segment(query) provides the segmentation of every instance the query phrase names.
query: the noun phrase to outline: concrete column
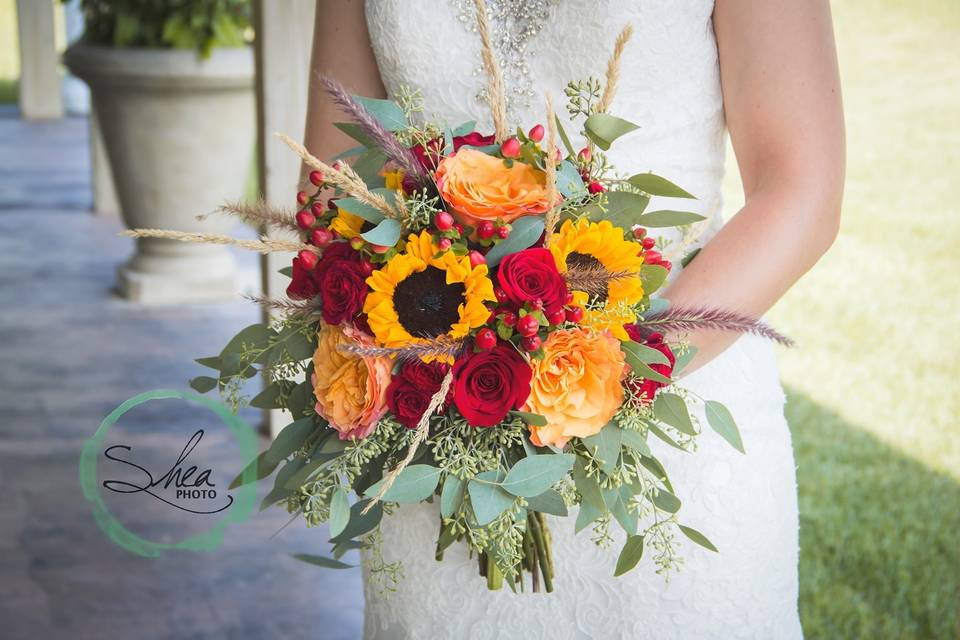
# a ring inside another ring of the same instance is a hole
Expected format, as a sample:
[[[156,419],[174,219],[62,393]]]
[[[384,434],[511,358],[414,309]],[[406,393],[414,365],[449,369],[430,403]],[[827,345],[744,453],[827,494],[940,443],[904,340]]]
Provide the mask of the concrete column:
[[[91,159],[91,173],[93,204],[93,212],[98,215],[107,216],[117,216],[120,210],[113,178],[113,174],[106,151],[100,126],[96,111],[91,108],[89,115],[89,140]]]
[[[302,140],[306,115],[307,92],[315,6],[315,0],[288,0],[282,3],[271,0],[256,0],[254,4],[256,41],[258,128],[258,163],[262,195],[268,202],[288,207],[294,200],[300,173],[300,159],[273,136],[273,132],[285,132],[293,138]],[[271,253],[262,258],[263,291],[270,297],[282,297],[289,280],[276,272],[291,263],[292,255]],[[266,425],[273,436],[290,421],[290,416],[278,411],[269,411]]]
[[[55,41],[54,0],[17,0],[17,10],[21,72],[19,91],[19,104],[22,117],[33,120],[63,118],[64,111]]]

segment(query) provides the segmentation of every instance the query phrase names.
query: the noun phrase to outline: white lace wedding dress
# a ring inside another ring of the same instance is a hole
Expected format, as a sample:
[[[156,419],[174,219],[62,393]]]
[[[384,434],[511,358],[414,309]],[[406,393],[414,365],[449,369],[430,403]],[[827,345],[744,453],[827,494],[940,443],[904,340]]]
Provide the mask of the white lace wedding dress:
[[[684,386],[727,405],[739,423],[747,454],[739,454],[708,428],[699,440],[699,451],[685,454],[654,443],[683,502],[680,520],[704,532],[721,551],[715,554],[680,538],[684,567],[667,581],[655,571],[650,552],[633,571],[619,578],[612,577],[623,531],[609,549],[599,549],[591,542],[589,529],[574,537],[574,519],[550,519],[557,575],[553,595],[488,591],[463,543],[447,549],[443,562],[434,561],[434,547],[439,525],[436,505],[406,506],[382,522],[384,560],[402,560],[404,577],[396,593],[380,596],[365,567],[365,637],[369,640],[425,639],[590,638],[668,639],[801,638],[797,607],[798,516],[793,452],[783,412],[784,399],[770,343],[746,336],[718,358],[683,381]],[[671,179],[699,198],[682,204],[710,217],[686,237],[676,237],[673,259],[708,240],[719,227],[725,134],[716,45],[712,22],[713,0],[487,0],[498,53],[505,64],[512,117],[524,128],[544,122],[543,93],[548,90],[562,115],[566,82],[591,76],[602,78],[614,38],[627,21],[636,30],[624,54],[619,87],[611,111],[642,126],[614,146],[610,159],[624,172],[654,171]],[[454,125],[479,118],[481,131],[491,131],[489,116],[477,97],[484,84],[471,0],[366,0],[367,23],[385,86],[393,94],[403,85],[422,90],[427,112]],[[651,209],[676,207],[676,201],[652,202]]]

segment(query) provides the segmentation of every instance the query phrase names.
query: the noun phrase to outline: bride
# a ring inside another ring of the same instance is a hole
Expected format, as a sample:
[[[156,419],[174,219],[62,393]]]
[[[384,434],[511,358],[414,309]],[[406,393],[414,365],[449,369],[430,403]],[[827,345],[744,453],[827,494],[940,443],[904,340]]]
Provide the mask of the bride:
[[[542,120],[544,93],[560,103],[567,80],[601,76],[616,32],[629,21],[636,31],[623,56],[620,85],[612,111],[642,126],[612,151],[612,162],[630,172],[655,170],[696,195],[698,212],[709,218],[671,241],[666,257],[676,264],[693,249],[703,248],[664,294],[674,305],[695,304],[762,315],[826,252],[837,232],[844,171],[844,134],[837,69],[828,0],[486,0],[498,56],[504,67],[512,123],[526,128]],[[370,558],[365,558],[366,639],[485,638],[801,638],[797,604],[798,518],[794,461],[772,347],[756,338],[702,331],[691,338],[700,351],[683,386],[724,403],[738,419],[747,455],[736,452],[711,431],[702,435],[696,455],[658,450],[682,499],[684,520],[709,535],[719,554],[673,539],[683,566],[675,567],[665,540],[631,573],[613,579],[615,549],[597,549],[587,530],[574,537],[572,520],[553,525],[557,589],[552,595],[488,592],[463,544],[449,548],[442,563],[433,560],[439,518],[434,504],[406,506],[382,522],[384,562],[402,561],[403,578],[396,592],[385,594],[371,581]],[[462,122],[485,113],[479,39],[475,33],[473,0],[318,0],[313,53],[313,70],[335,76],[356,94],[379,97],[397,93],[402,86],[419,89],[439,120]],[[317,157],[329,158],[353,144],[331,125],[340,116],[318,86],[311,87],[306,144]],[[725,132],[729,131],[745,190],[745,206],[724,226],[720,218]],[[656,571],[668,569],[669,581]]]

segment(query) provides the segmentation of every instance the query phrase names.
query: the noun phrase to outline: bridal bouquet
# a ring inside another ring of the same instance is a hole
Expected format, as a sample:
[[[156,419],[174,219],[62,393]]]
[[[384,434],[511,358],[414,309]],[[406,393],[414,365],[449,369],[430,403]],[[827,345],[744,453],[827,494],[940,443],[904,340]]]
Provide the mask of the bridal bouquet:
[[[471,122],[451,126],[425,120],[417,94],[407,91],[393,102],[352,96],[333,80],[324,79],[325,89],[350,119],[336,125],[360,144],[328,165],[285,136],[312,171],[295,215],[261,205],[231,205],[225,209],[250,221],[295,232],[296,240],[233,241],[222,237],[139,229],[134,235],[235,243],[262,251],[295,250],[286,300],[260,299],[275,312],[270,322],[244,328],[217,356],[197,361],[219,372],[190,382],[201,393],[217,388],[235,398],[244,380],[261,373],[269,382],[251,406],[289,411],[295,419],[235,481],[235,485],[276,475],[263,506],[280,503],[311,525],[328,522],[332,555],[301,557],[321,566],[341,567],[344,552],[364,545],[378,558],[380,520],[398,505],[427,501],[438,504],[437,560],[451,544],[469,545],[490,588],[525,589],[524,571],[531,574],[531,589],[552,591],[555,572],[550,529],[576,505],[575,530],[591,527],[597,543],[607,543],[613,522],[627,533],[614,569],[617,576],[636,566],[646,545],[657,549],[659,565],[668,564],[674,530],[715,551],[705,535],[677,520],[681,502],[649,442],[651,437],[687,451],[703,427],[690,407],[703,403],[707,424],[741,452],[743,447],[731,413],[718,402],[701,399],[674,383],[696,350],[673,336],[701,327],[779,335],[753,319],[710,309],[673,309],[655,296],[673,267],[647,229],[692,224],[702,216],[678,211],[644,211],[651,197],[692,198],[685,190],[650,172],[618,178],[603,152],[637,126],[606,112],[615,89],[620,52],[630,35],[629,27],[618,37],[604,86],[594,79],[568,85],[569,114],[582,124],[578,151],[547,103],[545,121],[524,132],[506,128],[501,80],[480,19],[495,131],[488,135]]]

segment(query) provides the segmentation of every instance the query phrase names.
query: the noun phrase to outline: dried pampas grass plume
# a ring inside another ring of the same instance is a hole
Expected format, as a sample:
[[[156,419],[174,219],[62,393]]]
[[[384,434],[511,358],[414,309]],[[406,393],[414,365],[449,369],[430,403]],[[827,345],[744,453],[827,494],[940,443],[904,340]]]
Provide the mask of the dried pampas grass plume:
[[[502,143],[510,135],[507,123],[505,91],[502,72],[494,54],[490,34],[487,9],[484,0],[474,0],[477,16],[477,28],[481,39],[483,64],[488,77],[488,98],[495,131],[495,139],[497,143]]]
[[[546,100],[547,140],[545,165],[546,193],[546,201],[551,204],[551,208],[546,212],[544,224],[545,230],[544,246],[549,247],[556,227],[559,220],[560,208],[557,202],[557,184],[555,158],[557,149],[556,141],[557,135],[556,120],[550,95],[547,93]]]
[[[135,229],[123,231],[118,235],[135,238],[157,238],[192,243],[226,245],[235,246],[265,254],[273,252],[296,252],[306,250],[319,254],[323,251],[316,246],[298,242],[262,237],[258,240],[243,240],[224,235],[203,233],[195,233],[158,229]]]
[[[606,83],[601,99],[597,105],[597,112],[604,113],[609,109],[616,92],[616,88],[619,77],[619,72],[621,59],[625,46],[629,41],[633,33],[633,29],[632,25],[628,23],[617,37],[612,55],[608,62],[606,76]]]

